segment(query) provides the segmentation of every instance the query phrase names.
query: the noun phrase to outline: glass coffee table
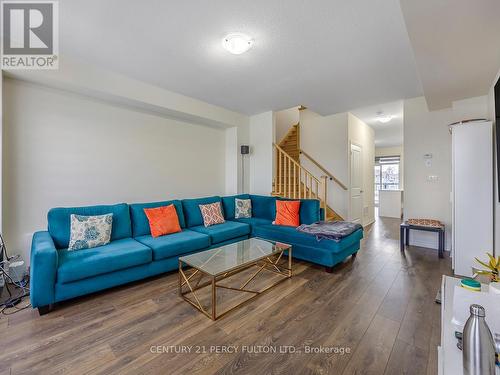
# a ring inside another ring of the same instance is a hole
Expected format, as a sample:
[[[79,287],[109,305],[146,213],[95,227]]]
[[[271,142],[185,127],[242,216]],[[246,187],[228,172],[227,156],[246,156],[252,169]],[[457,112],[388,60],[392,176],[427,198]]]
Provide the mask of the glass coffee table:
[[[256,238],[246,240],[185,256],[179,257],[179,293],[181,297],[211,319],[215,320],[292,276],[292,247],[287,244]],[[221,313],[217,311],[217,288],[227,289],[249,294],[250,297]],[[279,276],[274,280],[262,288],[254,289],[250,286],[257,276],[263,274],[263,270]],[[243,280],[239,280],[238,286],[232,286],[220,282],[251,268],[256,268]],[[204,288],[211,288],[211,307],[204,307],[197,292]],[[208,278],[202,283],[201,281]]]

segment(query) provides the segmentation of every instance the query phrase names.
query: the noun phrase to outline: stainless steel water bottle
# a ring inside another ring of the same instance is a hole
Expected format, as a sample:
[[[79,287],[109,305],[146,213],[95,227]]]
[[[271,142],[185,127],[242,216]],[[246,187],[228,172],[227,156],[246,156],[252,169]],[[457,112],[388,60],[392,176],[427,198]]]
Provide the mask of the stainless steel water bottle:
[[[470,316],[465,325],[463,333],[463,369],[465,375],[495,375],[495,346],[491,332],[485,320],[485,311],[483,307],[476,304],[470,305]]]

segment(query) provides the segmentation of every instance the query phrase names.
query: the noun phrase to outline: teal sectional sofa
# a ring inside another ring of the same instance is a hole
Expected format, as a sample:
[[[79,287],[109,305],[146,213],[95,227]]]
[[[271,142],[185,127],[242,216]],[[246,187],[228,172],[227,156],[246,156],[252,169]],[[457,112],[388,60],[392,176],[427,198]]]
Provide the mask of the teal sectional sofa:
[[[48,311],[54,303],[174,270],[178,267],[178,257],[235,242],[255,236],[271,240],[281,241],[293,245],[293,257],[326,266],[327,270],[359,250],[363,231],[359,230],[339,242],[327,240],[317,241],[314,236],[298,232],[295,228],[272,225],[276,215],[276,201],[276,197],[243,194],[235,196],[198,198],[147,203],[104,205],[68,208],[53,208],[48,213],[48,230],[34,233],[32,242],[30,271],[31,283],[31,304],[42,314]],[[70,232],[70,215],[100,215],[113,213],[113,223],[110,243],[104,246],[85,250],[67,251]],[[149,223],[143,209],[175,204],[182,232],[155,238],[151,237]],[[204,228],[199,205],[221,201],[226,223]],[[301,199],[300,224],[309,224],[323,219],[324,215],[317,200]],[[252,199],[252,218],[235,219],[235,198]]]

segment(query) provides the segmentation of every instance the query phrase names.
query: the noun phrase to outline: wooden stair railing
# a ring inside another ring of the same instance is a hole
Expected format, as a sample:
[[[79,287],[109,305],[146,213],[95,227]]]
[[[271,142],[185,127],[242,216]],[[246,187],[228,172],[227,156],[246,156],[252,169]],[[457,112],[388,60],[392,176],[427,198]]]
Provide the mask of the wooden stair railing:
[[[347,187],[330,172],[300,148],[300,122],[292,126],[279,142],[278,145],[274,144],[276,150],[275,157],[276,165],[272,195],[295,199],[298,198],[312,198],[320,200],[322,206],[325,210],[325,220],[344,220],[339,214],[327,204],[327,178],[338,184],[342,189],[347,190]],[[301,165],[300,155],[302,154],[327,176],[318,178]]]
[[[311,156],[301,149],[299,149],[299,154],[303,155],[315,165],[324,173],[326,174],[329,179],[335,181],[343,190],[347,191],[348,189],[343,183],[332,174],[318,162],[314,159]]]
[[[273,143],[276,150],[276,177],[274,183],[273,194],[295,199],[308,198],[314,198],[320,200],[321,207],[325,209],[325,214],[327,209],[327,176],[323,176],[319,179],[303,167],[293,158],[277,144]]]

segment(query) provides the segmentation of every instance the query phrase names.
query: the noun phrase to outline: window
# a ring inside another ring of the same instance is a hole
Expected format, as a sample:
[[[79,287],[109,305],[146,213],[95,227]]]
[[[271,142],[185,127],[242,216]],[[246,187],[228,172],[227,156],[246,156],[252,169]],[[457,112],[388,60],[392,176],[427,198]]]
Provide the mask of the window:
[[[378,206],[379,202],[379,190],[398,190],[399,188],[400,170],[399,172],[400,162],[400,156],[392,156],[390,157],[376,157],[375,164],[375,205]]]

